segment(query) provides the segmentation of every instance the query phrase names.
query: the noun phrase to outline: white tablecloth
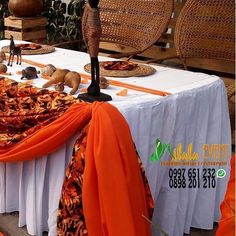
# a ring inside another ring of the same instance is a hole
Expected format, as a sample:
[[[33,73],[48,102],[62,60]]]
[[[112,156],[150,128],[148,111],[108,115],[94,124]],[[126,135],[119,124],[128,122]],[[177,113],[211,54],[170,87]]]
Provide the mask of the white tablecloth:
[[[229,165],[224,167],[227,173],[226,177],[222,179],[217,179],[217,186],[213,189],[194,188],[174,189],[169,188],[168,167],[161,166],[159,162],[152,162],[148,159],[155,149],[155,141],[158,137],[163,143],[169,143],[175,148],[180,142],[185,148],[192,142],[195,152],[202,156],[202,144],[228,144],[230,153],[231,140],[226,91],[223,81],[216,76],[200,73],[196,73],[164,67],[155,66],[157,72],[153,75],[145,77],[119,78],[115,79],[128,83],[132,83],[154,89],[162,90],[172,93],[172,96],[163,97],[130,90],[127,96],[121,97],[115,94],[123,88],[111,86],[103,92],[112,95],[113,99],[111,103],[119,109],[129,124],[135,144],[142,160],[155,202],[155,209],[153,219],[153,235],[160,235],[155,226],[156,223],[170,236],[181,236],[185,233],[189,233],[190,227],[206,229],[212,229],[214,222],[220,220],[220,204],[224,196],[230,169]],[[56,213],[66,167],[71,157],[73,143],[76,137],[74,137],[52,154],[36,160],[10,164],[0,164],[0,213],[19,211],[19,226],[27,225],[28,233],[34,235],[42,235],[42,231],[49,231],[49,235],[55,235],[56,225]],[[24,56],[24,58],[45,64],[50,63],[58,67],[73,70],[84,73],[83,66],[89,62],[89,56],[84,53],[62,49],[57,49],[53,54]],[[20,80],[20,76],[14,74],[15,70],[20,70],[29,65],[23,62],[21,66],[15,66],[9,69],[13,74],[13,79]],[[40,87],[45,81],[39,77],[33,84]],[[9,44],[9,40],[1,40],[0,47]],[[167,160],[170,156],[164,155],[162,160]],[[204,166],[199,166],[200,172]],[[81,88],[89,86],[81,85]],[[106,59],[101,56],[101,60]]]

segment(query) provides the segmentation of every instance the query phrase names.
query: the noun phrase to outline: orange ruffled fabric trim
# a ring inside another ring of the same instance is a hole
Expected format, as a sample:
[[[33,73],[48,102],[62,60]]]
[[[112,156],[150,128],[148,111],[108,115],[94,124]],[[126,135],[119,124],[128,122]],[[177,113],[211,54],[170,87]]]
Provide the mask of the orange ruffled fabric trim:
[[[231,172],[230,177],[227,188],[226,194],[224,200],[221,205],[221,211],[222,215],[221,220],[219,223],[218,230],[217,228],[216,236],[235,236],[235,155],[233,155],[231,159]]]

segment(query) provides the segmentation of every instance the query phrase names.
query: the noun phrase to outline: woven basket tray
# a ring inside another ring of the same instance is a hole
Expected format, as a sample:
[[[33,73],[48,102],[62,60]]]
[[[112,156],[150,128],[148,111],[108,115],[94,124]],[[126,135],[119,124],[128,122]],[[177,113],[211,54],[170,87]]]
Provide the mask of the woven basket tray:
[[[40,44],[41,48],[33,50],[22,50],[21,53],[23,55],[34,55],[45,54],[50,53],[55,51],[55,48],[53,46],[47,45],[41,45]],[[3,46],[1,50],[2,51],[6,53],[9,53],[9,46]],[[17,44],[16,45],[17,47]]]
[[[136,77],[143,76],[147,76],[155,73],[156,71],[157,70],[148,65],[138,64],[134,69],[130,70],[105,70],[101,65],[102,62],[100,62],[100,74],[101,76],[118,77],[129,77],[138,76]],[[89,73],[91,73],[91,68],[90,63],[84,66],[84,70]]]

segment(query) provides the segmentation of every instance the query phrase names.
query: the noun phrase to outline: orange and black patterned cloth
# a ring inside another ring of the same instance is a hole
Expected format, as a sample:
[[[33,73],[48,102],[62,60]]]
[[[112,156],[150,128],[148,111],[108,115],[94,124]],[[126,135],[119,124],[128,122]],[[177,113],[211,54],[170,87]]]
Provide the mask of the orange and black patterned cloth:
[[[72,104],[76,102],[75,98],[64,93],[59,92],[55,91],[51,91],[44,89],[40,89],[26,83],[19,83],[13,80],[2,77],[0,77],[0,137],[1,141],[0,144],[0,148],[10,147],[12,145],[17,143],[28,136],[32,134],[36,131],[50,123],[62,115],[70,106]]]
[[[73,156],[71,160],[67,169],[65,178],[62,189],[59,205],[57,217],[57,235],[60,236],[68,235],[73,236],[88,236],[88,232],[86,228],[85,217],[83,212],[82,197],[83,175],[84,175],[85,161],[86,163],[85,156],[86,146],[87,142],[88,126],[81,131],[81,132],[74,146],[73,151]],[[136,159],[139,163],[141,173],[145,188],[147,205],[148,207],[148,218],[151,219],[152,217],[154,205],[149,186],[147,179],[145,175],[145,172],[140,159]]]
[[[83,185],[84,175],[86,160],[86,149],[87,145],[89,128],[90,124],[88,124],[81,132],[74,146],[72,158],[67,168],[66,174],[62,189],[59,205],[57,216],[57,235],[60,236],[68,235],[73,236],[89,236],[88,231],[86,227],[86,217],[83,210],[83,201],[82,197],[83,193]],[[140,159],[136,150],[136,159],[137,165],[139,169],[144,188],[145,199],[147,208],[147,214],[144,220],[151,220],[147,223],[151,222],[154,206],[154,204],[149,185],[146,177],[145,172]],[[114,205],[119,205],[119,200],[117,203],[114,199]],[[128,234],[124,232],[124,236]],[[95,183],[91,183],[92,186]],[[95,217],[93,221],[96,221]]]
[[[86,127],[80,134],[74,146],[73,151],[73,156],[67,168],[66,174],[61,193],[57,217],[57,235],[62,236],[66,235],[87,236],[87,231],[85,223],[85,218],[83,213],[82,200],[82,191],[83,177],[85,165],[85,152],[86,148],[88,127]]]

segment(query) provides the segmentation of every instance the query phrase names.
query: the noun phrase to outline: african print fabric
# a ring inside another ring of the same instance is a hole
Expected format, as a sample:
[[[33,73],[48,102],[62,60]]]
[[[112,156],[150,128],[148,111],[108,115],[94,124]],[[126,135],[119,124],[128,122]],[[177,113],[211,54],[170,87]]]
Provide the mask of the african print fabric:
[[[51,91],[44,89],[40,89],[26,83],[19,83],[13,80],[2,77],[0,77],[0,148],[10,147],[11,145],[19,142],[23,139],[32,134],[36,131],[50,123],[59,117],[76,101],[74,97],[70,96],[65,93],[55,91]]]
[[[57,235],[60,236],[68,235],[73,236],[89,236],[86,228],[85,217],[83,212],[82,197],[82,191],[83,179],[85,164],[85,154],[87,141],[88,125],[82,132],[81,130],[80,136],[77,140],[74,146],[73,151],[73,156],[71,160],[67,169],[65,178],[62,189],[59,205],[57,217]],[[144,169],[140,159],[138,157],[138,161],[140,168],[140,170],[145,188],[147,205],[148,207],[148,216],[150,220],[153,214],[154,204],[151,193],[147,178],[146,178]]]
[[[81,133],[74,146],[73,151],[73,156],[71,160],[67,169],[65,179],[63,185],[59,204],[57,220],[57,235],[60,236],[68,235],[73,236],[88,236],[87,231],[85,223],[85,220],[83,212],[82,201],[82,190],[83,176],[85,165],[85,153],[86,147],[88,126]]]

